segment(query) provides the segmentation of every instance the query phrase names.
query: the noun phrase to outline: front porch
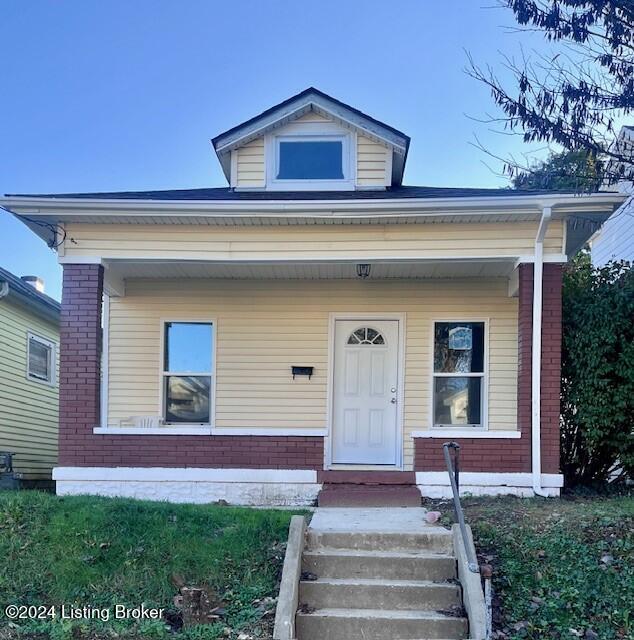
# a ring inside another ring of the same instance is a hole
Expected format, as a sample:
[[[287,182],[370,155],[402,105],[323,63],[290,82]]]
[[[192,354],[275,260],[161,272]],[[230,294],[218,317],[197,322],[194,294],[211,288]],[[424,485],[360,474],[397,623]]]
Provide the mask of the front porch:
[[[323,484],[323,471],[375,472],[378,478],[408,472],[423,495],[446,495],[449,489],[442,461],[441,442],[451,438],[464,444],[464,470],[470,478],[464,489],[472,492],[531,493],[530,357],[531,353],[532,265],[509,258],[498,259],[370,261],[368,278],[358,277],[358,262],[227,263],[190,261],[108,259],[101,264],[64,264],[65,320],[62,338],[62,364],[67,363],[61,398],[72,418],[61,423],[62,456],[56,476],[59,492],[82,492],[89,484],[93,492],[195,501],[224,500],[245,503],[312,503]],[[482,329],[483,347],[479,392],[468,391],[469,405],[479,404],[476,410],[465,408],[465,394],[458,401],[437,398],[441,377],[434,372],[435,330],[451,322]],[[172,323],[208,323],[213,333],[212,371],[165,371],[166,326]],[[166,420],[166,378],[172,374],[203,373],[209,377],[209,415],[205,424]],[[552,353],[542,370],[548,385],[558,384],[558,363],[551,355],[558,345],[560,264],[545,264],[544,301],[550,312],[544,320],[542,350]],[[558,394],[551,389],[542,392],[542,486],[558,494]],[[382,342],[368,351],[350,343],[355,330],[379,330]],[[103,360],[100,355],[100,327],[84,319],[100,317],[103,290]],[[98,380],[94,407],[79,390]],[[350,364],[337,368],[351,352],[358,378],[350,378]],[[292,367],[312,368],[311,375],[293,375]],[[456,424],[435,424],[448,417]],[[440,405],[450,407],[438,419]],[[75,403],[82,396],[81,413]]]

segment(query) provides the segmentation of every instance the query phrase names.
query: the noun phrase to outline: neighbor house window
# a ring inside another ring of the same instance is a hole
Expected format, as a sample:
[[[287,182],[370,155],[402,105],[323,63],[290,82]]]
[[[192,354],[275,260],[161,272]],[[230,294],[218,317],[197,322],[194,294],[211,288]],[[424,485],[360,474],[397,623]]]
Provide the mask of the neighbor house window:
[[[202,322],[166,322],[164,327],[163,387],[164,401],[164,418],[166,423],[189,424],[210,424],[211,417],[214,368],[213,355],[213,324]]]
[[[27,378],[34,381],[52,385],[55,383],[55,344],[51,341],[33,334],[29,333],[27,345]]]
[[[340,138],[299,139],[289,139],[279,138],[277,145],[277,164],[276,179],[281,180],[343,180],[345,176],[343,160],[344,148],[344,140]]]
[[[436,322],[434,326],[433,416],[434,427],[463,427],[468,426],[483,427],[483,400],[485,388],[485,322]]]

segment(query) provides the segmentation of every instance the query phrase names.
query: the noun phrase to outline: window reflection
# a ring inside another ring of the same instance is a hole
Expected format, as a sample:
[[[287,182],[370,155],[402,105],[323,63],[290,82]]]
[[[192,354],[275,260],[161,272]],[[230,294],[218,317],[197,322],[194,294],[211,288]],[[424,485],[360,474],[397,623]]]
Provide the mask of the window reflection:
[[[212,325],[208,323],[199,323],[171,322],[165,324],[165,371],[184,373],[189,372],[203,373],[212,371]]]
[[[434,361],[434,371],[438,373],[460,373],[483,372],[484,360],[484,323],[448,323],[440,322],[435,324]]]
[[[470,425],[481,425],[481,377],[443,377],[435,379],[435,425],[451,426]]]
[[[210,378],[201,376],[166,376],[166,421],[172,423],[210,423]]]

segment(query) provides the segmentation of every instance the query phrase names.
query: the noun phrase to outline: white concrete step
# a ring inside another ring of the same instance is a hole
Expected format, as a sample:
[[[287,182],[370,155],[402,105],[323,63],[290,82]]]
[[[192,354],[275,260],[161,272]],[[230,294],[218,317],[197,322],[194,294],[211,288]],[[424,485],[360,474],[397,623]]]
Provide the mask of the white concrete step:
[[[453,539],[450,531],[439,527],[435,528],[429,527],[428,529],[415,532],[339,531],[308,529],[307,546],[309,550],[313,550],[325,547],[350,550],[391,551],[429,551],[449,554],[453,552]]]
[[[465,638],[467,633],[467,622],[465,618],[450,616],[438,612],[428,611],[414,611],[329,608],[327,609],[318,609],[309,613],[298,612],[296,619],[297,634],[299,639],[322,640],[414,640],[424,638],[428,640],[445,639],[457,640]]]
[[[324,547],[303,553],[303,571],[312,573],[321,578],[363,578],[444,581],[456,578],[456,561],[454,555],[428,552],[349,550]]]
[[[340,579],[334,578],[300,582],[299,598],[301,605],[316,609],[340,608],[402,610],[438,610],[461,606],[461,595],[459,586],[455,584],[415,580]]]

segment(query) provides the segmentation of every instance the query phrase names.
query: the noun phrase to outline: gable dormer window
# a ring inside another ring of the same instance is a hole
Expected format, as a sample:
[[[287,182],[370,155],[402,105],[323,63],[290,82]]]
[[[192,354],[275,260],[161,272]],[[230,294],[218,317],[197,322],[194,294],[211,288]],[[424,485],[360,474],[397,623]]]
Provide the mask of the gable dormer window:
[[[316,191],[383,189],[401,184],[410,139],[403,133],[316,89],[311,87],[215,137],[212,141],[224,173],[233,189],[240,190],[298,191]]]
[[[344,137],[315,137],[309,138],[296,136],[298,137],[278,137],[277,142],[277,167],[276,180],[344,180],[343,159]]]
[[[354,189],[355,167],[353,153],[355,137],[353,133],[330,122],[303,122],[289,124],[282,130],[267,136],[266,151],[267,158],[266,181],[266,189],[284,191],[298,190],[347,190]]]

